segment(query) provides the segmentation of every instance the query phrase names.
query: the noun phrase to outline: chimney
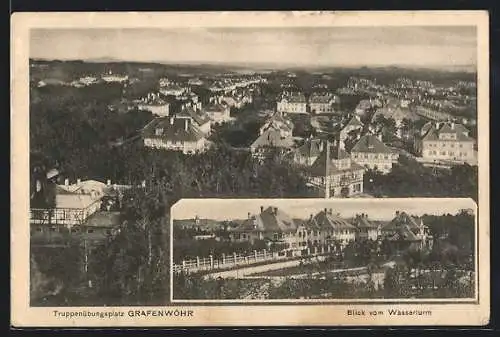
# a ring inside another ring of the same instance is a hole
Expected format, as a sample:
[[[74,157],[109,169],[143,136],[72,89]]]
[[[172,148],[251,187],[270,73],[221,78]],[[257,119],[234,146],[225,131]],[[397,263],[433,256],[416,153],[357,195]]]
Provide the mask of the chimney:
[[[81,180],[79,177],[77,180],[77,181],[78,186],[81,182]]]
[[[107,186],[111,186],[111,180],[108,179],[106,184]]]
[[[248,214],[247,213],[249,220],[251,217],[251,213],[249,211]]]
[[[333,213],[333,211],[331,207],[329,210],[329,214],[332,215]]]
[[[314,218],[313,214],[310,214],[310,221],[313,220],[313,216]]]
[[[264,210],[264,206],[260,206],[260,212],[262,213]]]
[[[276,207],[273,208],[274,212],[274,215],[277,215],[278,211],[278,208]]]
[[[64,185],[67,186],[69,186],[69,180],[67,177],[64,181]]]
[[[397,216],[399,216],[400,212],[401,211],[396,211],[395,214]]]
[[[328,209],[326,208],[324,208],[324,213],[327,214],[328,214]]]

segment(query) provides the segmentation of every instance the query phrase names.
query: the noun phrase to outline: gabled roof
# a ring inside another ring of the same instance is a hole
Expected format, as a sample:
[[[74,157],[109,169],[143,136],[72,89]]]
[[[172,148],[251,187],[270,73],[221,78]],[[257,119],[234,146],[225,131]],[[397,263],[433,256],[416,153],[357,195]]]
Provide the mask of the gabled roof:
[[[353,116],[349,121],[344,127],[344,128],[351,127],[363,127],[363,123],[360,120],[358,116]]]
[[[399,240],[408,241],[417,241],[419,240],[412,230],[407,226],[404,226],[391,235],[387,237],[388,240],[393,241],[401,241]]]
[[[210,120],[208,116],[202,112],[198,112],[191,108],[187,107],[183,109],[182,110],[182,111],[175,116],[178,118],[192,118],[195,123],[199,126],[201,126],[209,122],[210,122]]]
[[[265,147],[270,146],[268,147],[288,148],[292,148],[294,145],[294,141],[292,137],[286,136],[282,136],[280,131],[272,128],[266,130],[253,142],[251,146],[252,148]]]
[[[342,148],[331,146],[330,149],[330,157],[331,163],[329,166],[329,171],[330,175],[350,172],[364,169],[362,166],[350,160],[349,155]],[[308,169],[309,173],[313,176],[325,176],[326,170],[326,149],[324,149],[318,158],[314,161],[313,165]],[[335,161],[349,158],[350,166],[347,168],[338,169],[336,165]]]
[[[163,118],[158,118],[146,126],[143,132],[143,137],[148,138],[161,138],[170,140],[181,141],[198,141],[204,138],[203,133],[192,123],[188,121],[188,126],[187,131],[185,127],[186,119],[182,119],[165,117]],[[161,133],[159,136],[155,131],[161,129]],[[173,124],[170,122],[173,121]]]
[[[293,232],[297,230],[299,224],[286,213],[279,209],[275,207],[269,206],[258,214],[253,216],[248,219],[244,220],[242,224],[234,229],[234,231],[248,231],[271,232]]]
[[[357,216],[351,220],[351,222],[355,227],[360,228],[376,229],[378,228],[380,224],[376,222],[369,220],[367,216],[357,215],[359,216]]]
[[[417,231],[420,227],[421,219],[409,215],[405,212],[400,212],[387,224],[382,228],[385,231],[396,231],[402,228],[407,227],[413,231]]]
[[[444,140],[439,138],[440,134],[456,134],[456,141],[473,141],[473,139],[464,134],[464,132],[468,133],[469,131],[463,125],[455,123],[454,124],[448,123],[441,123],[438,128],[432,123],[429,127],[429,123],[424,125],[422,130],[424,134],[422,139],[426,141],[431,141]],[[455,141],[454,139],[450,141]]]
[[[335,96],[334,96],[330,94],[322,94],[324,95],[318,94],[312,94],[310,97],[309,102],[313,104],[316,103],[321,103],[325,104],[333,102],[335,100]]]
[[[374,153],[385,153],[389,154],[394,152],[374,135],[363,135],[358,141],[351,150],[351,152]]]
[[[314,157],[318,157],[323,149],[324,143],[324,141],[320,139],[309,139],[302,145],[295,150],[296,155],[309,158]]]
[[[353,225],[346,220],[341,218],[341,217],[328,210],[322,210],[311,219],[305,226],[310,226],[322,229],[332,229],[336,230],[355,229]]]
[[[303,103],[305,104],[307,102],[304,94],[300,93],[296,93],[292,94],[286,95],[282,97],[282,101],[286,101],[292,103]]]

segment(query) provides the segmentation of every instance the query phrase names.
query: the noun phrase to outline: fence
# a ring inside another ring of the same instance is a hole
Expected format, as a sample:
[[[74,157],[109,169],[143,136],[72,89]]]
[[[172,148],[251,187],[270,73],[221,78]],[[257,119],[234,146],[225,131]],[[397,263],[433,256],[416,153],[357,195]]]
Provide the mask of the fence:
[[[207,258],[202,258],[198,257],[195,259],[185,260],[180,264],[173,264],[172,268],[174,273],[187,272],[194,272],[215,270],[232,268],[232,267],[248,265],[257,263],[277,260],[281,260],[293,257],[302,256],[317,256],[331,251],[329,246],[327,250],[323,247],[322,249],[314,248],[312,250],[308,248],[301,251],[289,251],[289,254],[275,252],[271,252],[266,250],[259,251],[255,251],[251,254],[246,255],[234,253],[229,255],[222,254],[222,258],[218,259],[214,258],[212,255]]]

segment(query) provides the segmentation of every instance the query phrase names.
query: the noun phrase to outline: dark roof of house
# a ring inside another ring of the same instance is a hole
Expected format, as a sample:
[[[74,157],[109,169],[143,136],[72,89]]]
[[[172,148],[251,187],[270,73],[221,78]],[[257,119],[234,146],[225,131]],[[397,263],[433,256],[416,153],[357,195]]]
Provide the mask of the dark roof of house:
[[[414,233],[409,227],[410,226],[404,226],[399,229],[399,230],[387,237],[388,240],[393,241],[401,241],[399,240],[408,241],[418,241],[417,237]]]
[[[198,141],[204,138],[203,133],[192,123],[187,120],[189,119],[175,118],[164,117],[156,119],[145,127],[143,131],[143,137],[148,138],[159,138],[178,141]],[[155,132],[160,128],[161,134]],[[186,131],[185,123],[189,123]]]
[[[273,128],[265,130],[251,145],[252,148],[266,147],[289,148],[294,147],[294,141],[292,137],[286,136],[282,136],[280,131]]]
[[[381,224],[377,222],[370,220],[369,220],[367,216],[358,215],[351,220],[351,223],[358,228],[368,228],[377,229]]]
[[[413,231],[419,230],[420,226],[421,219],[417,218],[418,217],[411,216],[405,212],[401,212],[396,215],[393,219],[382,228],[385,231],[396,231],[402,228],[407,227]]]
[[[426,123],[422,129],[423,136],[423,140],[432,141],[443,140],[438,138],[440,134],[456,134],[456,141],[473,141],[473,139],[466,135],[469,131],[463,125],[455,123],[454,124],[448,123],[441,123],[437,129],[435,124]]]
[[[191,108],[185,108],[179,113],[178,113],[176,117],[181,118],[190,118],[199,126],[201,126],[211,121],[210,120],[209,118],[205,113],[196,111]]]
[[[280,209],[275,207],[269,206],[257,215],[252,216],[244,221],[241,225],[233,229],[235,231],[247,231],[270,232],[293,232],[297,230],[299,224],[286,213]]]
[[[320,229],[332,229],[337,230],[352,229],[356,229],[353,225],[346,220],[335,214],[330,210],[323,210],[318,213],[310,220],[305,224],[308,226]]]
[[[350,165],[348,168],[338,169],[335,161],[350,158],[346,151],[341,147],[334,145],[330,147],[330,159],[331,163],[329,166],[330,175],[345,172],[350,172],[358,170],[363,170],[364,168],[360,165],[354,162],[349,159]],[[326,149],[323,149],[320,155],[314,162],[308,171],[314,176],[324,176],[326,172]]]
[[[306,103],[306,99],[304,94],[300,93],[294,93],[296,94],[287,95],[283,97],[282,96],[282,100],[292,103]]]
[[[316,157],[320,155],[323,148],[324,142],[323,140],[319,139],[309,139],[302,145],[296,149],[295,153],[300,156],[307,157]]]
[[[363,123],[361,122],[357,116],[353,116],[344,127],[345,128],[349,126],[363,127]]]
[[[310,97],[309,102],[314,104],[315,103],[322,103],[326,104],[331,102],[336,98],[332,95],[327,95],[329,94],[324,95],[316,94],[312,94]]]
[[[392,153],[394,152],[374,135],[363,135],[358,141],[351,150],[351,152],[376,153]]]

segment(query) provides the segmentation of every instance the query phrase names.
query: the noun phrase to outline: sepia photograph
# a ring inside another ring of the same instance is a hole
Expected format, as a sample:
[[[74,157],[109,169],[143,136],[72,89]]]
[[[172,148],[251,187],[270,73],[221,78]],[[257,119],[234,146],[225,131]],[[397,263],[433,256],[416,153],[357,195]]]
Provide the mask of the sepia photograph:
[[[23,308],[169,306],[181,302],[274,302],[424,300],[479,302],[477,236],[488,227],[488,72],[487,13],[455,12],[359,13],[353,16],[325,12],[133,13],[19,14],[13,22],[13,126],[13,180],[20,183],[13,190],[13,233],[22,257],[12,261],[25,289]]]
[[[466,299],[474,301],[476,296],[476,215],[474,202],[470,199],[447,199],[444,207],[434,199],[407,199],[368,201],[342,201],[336,199],[234,199],[204,200],[184,199],[172,208],[172,243],[173,299],[242,300],[264,300],[381,299]]]

